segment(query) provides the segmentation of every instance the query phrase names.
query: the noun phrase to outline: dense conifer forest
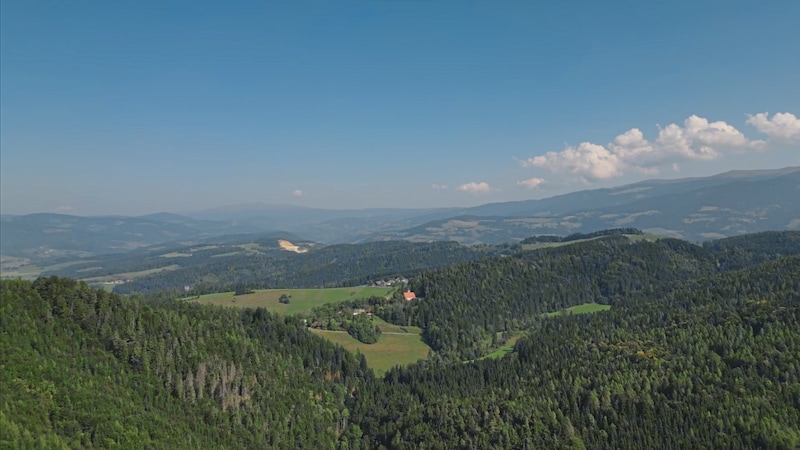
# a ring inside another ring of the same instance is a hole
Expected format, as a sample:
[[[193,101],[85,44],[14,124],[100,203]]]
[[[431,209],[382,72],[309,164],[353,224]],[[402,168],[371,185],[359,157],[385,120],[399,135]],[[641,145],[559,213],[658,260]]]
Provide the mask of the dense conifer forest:
[[[419,298],[408,302],[400,296],[361,302],[390,323],[419,326],[434,352],[428,360],[375,377],[363,359],[309,332],[301,317],[279,317],[266,311],[203,306],[160,295],[126,297],[89,288],[85,283],[57,277],[0,281],[0,447],[17,448],[457,448],[742,448],[795,449],[800,441],[800,232],[769,232],[696,245],[677,240],[637,241],[614,235],[558,247],[494,256],[425,271],[409,280]],[[511,353],[500,359],[483,358],[503,335],[522,334]],[[585,315],[547,314],[590,301],[611,305],[611,310]]]

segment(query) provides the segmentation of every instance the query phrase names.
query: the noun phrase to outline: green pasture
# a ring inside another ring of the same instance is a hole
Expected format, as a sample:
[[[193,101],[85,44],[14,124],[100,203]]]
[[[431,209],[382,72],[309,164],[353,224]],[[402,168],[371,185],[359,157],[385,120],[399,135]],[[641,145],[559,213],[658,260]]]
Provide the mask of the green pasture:
[[[593,313],[601,311],[605,311],[611,309],[611,305],[605,305],[594,303],[587,303],[567,308],[563,310],[544,314],[545,316],[550,317],[555,317],[559,316],[563,314],[567,315],[570,314],[582,314]]]
[[[398,365],[406,365],[411,364],[421,359],[427,358],[430,349],[422,340],[419,333],[406,333],[384,332],[376,344],[364,344],[352,337],[346,332],[309,329],[314,333],[344,347],[348,351],[355,353],[359,351],[365,356],[368,366],[373,369],[379,377],[391,368]]]
[[[255,308],[262,307],[272,312],[285,315],[292,315],[308,311],[315,307],[330,303],[334,303],[373,296],[388,296],[395,288],[371,287],[361,286],[356,287],[313,289],[276,289],[258,290],[251,294],[235,296],[233,292],[203,295],[192,300],[201,303],[247,308]],[[281,304],[278,299],[284,294],[290,298],[289,304]]]
[[[506,343],[493,352],[480,359],[489,358],[493,359],[502,358],[513,350],[514,346],[521,336],[522,335],[517,335],[510,337]]]

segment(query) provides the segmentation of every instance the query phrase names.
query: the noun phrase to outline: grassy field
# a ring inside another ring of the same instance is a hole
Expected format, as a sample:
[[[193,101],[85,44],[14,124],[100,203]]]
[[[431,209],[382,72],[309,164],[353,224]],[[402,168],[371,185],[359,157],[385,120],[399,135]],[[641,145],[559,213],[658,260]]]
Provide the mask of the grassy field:
[[[503,357],[512,351],[513,351],[514,346],[521,336],[522,335],[515,335],[510,338],[505,344],[493,352],[479,359],[490,358],[495,359]]]
[[[77,261],[71,261],[54,264],[42,267],[32,264],[26,265],[9,270],[4,269],[0,271],[2,278],[19,278],[32,280],[38,277],[43,273],[66,268],[73,265],[94,262],[90,260],[83,261],[82,259]]]
[[[109,281],[113,281],[119,279],[130,279],[164,271],[175,270],[181,268],[181,266],[176,264],[148,270],[115,274],[95,277],[85,278],[81,280],[91,284],[92,283]]]
[[[359,298],[374,296],[386,296],[392,292],[394,288],[364,287],[357,287],[314,289],[280,289],[258,290],[251,294],[234,296],[232,292],[204,295],[192,300],[198,302],[226,306],[258,308],[263,307],[272,312],[280,314],[289,315],[305,312],[315,307],[330,303],[334,303]],[[290,304],[283,304],[278,301],[282,293],[290,297]]]
[[[522,246],[523,250],[534,250],[544,248],[549,248],[575,244],[599,239],[606,236],[599,236],[596,237],[565,242],[547,242],[528,244],[523,244]],[[658,240],[659,236],[648,234],[638,235],[630,234],[626,234],[623,236],[627,237],[630,242],[636,242],[645,240],[648,241],[653,241]]]
[[[8,278],[12,279],[19,278],[27,280],[32,280],[37,278],[41,273],[42,269],[35,265],[26,265],[14,269],[8,270],[3,270],[0,276],[5,279]]]
[[[414,326],[403,326],[399,325],[391,324],[376,316],[373,316],[373,320],[376,325],[380,328],[383,333],[400,333],[421,334],[422,330],[418,327]]]
[[[548,317],[555,317],[561,315],[562,313],[569,314],[580,314],[593,313],[601,311],[605,311],[611,309],[611,305],[605,305],[594,303],[585,303],[587,304],[578,305],[568,308],[562,311],[558,311],[544,314]]]
[[[370,368],[374,370],[377,375],[381,376],[388,370],[397,365],[406,365],[427,358],[430,349],[422,340],[419,333],[406,333],[384,332],[376,344],[364,344],[353,338],[347,332],[343,332],[309,329],[314,333],[340,345],[350,352],[360,351],[365,357]]]

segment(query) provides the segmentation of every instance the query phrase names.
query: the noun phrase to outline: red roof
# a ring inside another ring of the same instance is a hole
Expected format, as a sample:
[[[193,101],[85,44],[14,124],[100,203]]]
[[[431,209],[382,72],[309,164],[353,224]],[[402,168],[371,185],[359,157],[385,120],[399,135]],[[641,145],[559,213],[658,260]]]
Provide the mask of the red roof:
[[[407,300],[411,300],[416,298],[416,296],[414,292],[410,291],[407,291],[403,293],[405,299]]]

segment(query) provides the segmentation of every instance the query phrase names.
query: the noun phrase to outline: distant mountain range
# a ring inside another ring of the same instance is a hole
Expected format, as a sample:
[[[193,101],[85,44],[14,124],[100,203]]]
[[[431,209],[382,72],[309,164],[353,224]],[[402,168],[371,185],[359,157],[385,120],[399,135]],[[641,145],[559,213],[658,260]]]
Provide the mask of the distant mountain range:
[[[458,216],[444,217],[399,231],[371,235],[366,239],[455,240],[464,243],[494,243],[518,240],[536,234],[565,235],[574,232],[588,232],[607,228],[632,227],[654,234],[698,241],[768,230],[800,229],[800,167],[777,170],[751,171],[735,171],[709,177],[672,180],[651,180],[609,189],[587,190],[540,200],[496,203],[465,209]]]
[[[0,252],[3,256],[49,261],[109,253],[118,253],[168,242],[191,241],[226,235],[264,233],[299,236],[306,240],[327,243],[353,243],[397,239],[413,241],[452,240],[467,244],[517,241],[536,234],[562,235],[619,227],[634,227],[649,233],[698,241],[767,230],[800,229],[800,166],[774,170],[735,171],[707,177],[672,180],[650,180],[613,188],[586,190],[539,200],[492,203],[470,208],[330,210],[295,206],[254,204],[230,206],[184,215],[161,213],[137,217],[82,217],[58,214],[37,214],[0,217]]]

